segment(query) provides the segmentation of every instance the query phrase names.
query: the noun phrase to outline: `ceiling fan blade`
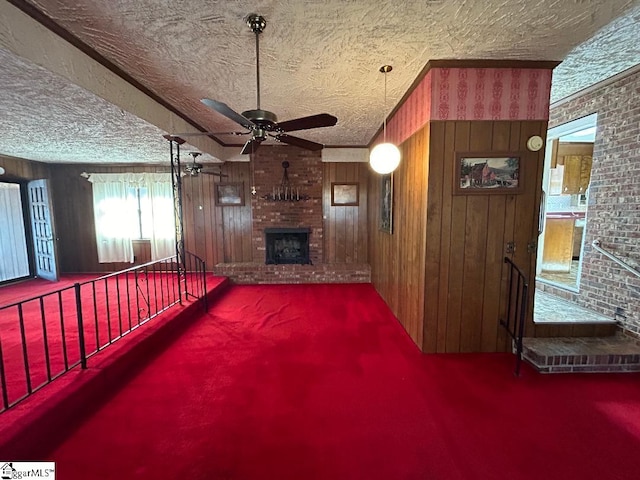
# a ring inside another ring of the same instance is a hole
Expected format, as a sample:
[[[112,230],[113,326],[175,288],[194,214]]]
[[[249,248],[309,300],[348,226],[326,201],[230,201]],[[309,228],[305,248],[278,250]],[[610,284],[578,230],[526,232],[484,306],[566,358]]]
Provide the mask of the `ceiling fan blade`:
[[[257,150],[261,143],[262,142],[252,138],[246,142],[241,152],[241,154],[249,154],[253,153]]]
[[[225,104],[208,98],[203,98],[201,102],[214,110],[248,129],[255,127],[255,124],[250,120],[236,112],[229,107]]]
[[[246,131],[248,132],[189,132],[172,134],[172,136],[199,136],[220,135],[235,135],[239,136],[242,135],[246,135],[250,133],[250,131]]]
[[[216,176],[221,177],[228,177],[228,175],[220,172],[211,172],[201,171],[200,174]]]
[[[311,141],[297,137],[285,134],[279,134],[274,137],[278,141],[303,148],[309,150],[313,151],[317,151],[323,149],[325,145]]]
[[[308,129],[332,126],[336,125],[337,121],[336,117],[332,115],[324,113],[290,120],[278,123],[278,130],[285,132],[291,131]]]

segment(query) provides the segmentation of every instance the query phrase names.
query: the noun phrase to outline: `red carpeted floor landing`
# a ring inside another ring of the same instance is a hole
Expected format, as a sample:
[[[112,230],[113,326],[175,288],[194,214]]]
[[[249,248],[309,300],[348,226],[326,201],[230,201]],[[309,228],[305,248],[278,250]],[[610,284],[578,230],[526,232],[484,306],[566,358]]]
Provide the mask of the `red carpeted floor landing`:
[[[508,354],[424,355],[417,350],[370,285],[234,286],[201,318],[118,392],[48,457],[57,462],[58,477],[65,480],[104,479],[346,479],[632,479],[640,472],[640,378],[639,374],[541,376],[526,368],[521,378],[512,377],[513,356]]]
[[[97,275],[67,275],[57,282],[35,279],[0,287],[0,359],[5,373],[6,393],[0,381],[0,394],[6,394],[8,403],[12,404],[25,396],[29,390],[28,381],[34,390],[81,361],[78,322],[74,284],[79,282],[82,302],[83,326],[85,352],[89,356],[102,349],[165,308],[178,300],[178,288],[173,275],[150,270],[130,273],[91,282]],[[191,292],[200,291],[203,286],[194,276],[189,274],[186,279]],[[208,289],[212,289],[225,279],[207,274]],[[16,302],[23,302],[19,305],[8,306]],[[42,301],[34,296],[43,295]],[[3,405],[0,400],[0,412]]]

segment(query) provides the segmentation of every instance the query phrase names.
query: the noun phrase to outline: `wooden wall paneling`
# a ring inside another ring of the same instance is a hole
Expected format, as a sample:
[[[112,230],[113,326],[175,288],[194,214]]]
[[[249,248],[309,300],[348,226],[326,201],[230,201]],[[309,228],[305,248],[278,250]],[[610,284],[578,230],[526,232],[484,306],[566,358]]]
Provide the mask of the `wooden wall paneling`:
[[[439,230],[441,247],[440,260],[440,282],[438,296],[438,328],[437,332],[438,342],[438,352],[447,352],[449,301],[449,285],[451,273],[451,266],[450,261],[452,249],[451,243],[453,218],[453,199],[452,195],[455,172],[455,159],[452,153],[456,148],[456,124],[448,122],[442,122],[444,129],[444,136],[439,155],[435,157],[435,161],[443,164],[442,199],[442,219],[440,227],[433,225]]]
[[[355,230],[357,226],[355,212],[356,214],[358,206],[350,206],[348,207],[343,207],[345,214],[345,249],[343,262],[348,263],[352,263],[354,259],[355,247],[356,249],[355,240]],[[346,164],[346,176],[345,180],[348,182],[357,182],[356,169],[357,165],[354,163]]]
[[[367,189],[368,177],[366,173],[367,163],[323,163],[323,215],[324,234],[323,242],[324,258],[326,263],[352,263],[356,262],[365,263],[368,257],[367,252]],[[359,182],[359,206],[331,206],[331,184],[335,182]]]
[[[398,267],[398,280],[395,284],[397,297],[395,311],[410,337],[416,342],[415,321],[411,314],[411,300],[410,295],[412,279],[411,271],[408,269],[407,260],[414,247],[412,233],[410,229],[410,214],[407,207],[410,203],[411,195],[411,176],[415,159],[414,145],[415,139],[415,134],[402,144],[402,161],[398,169],[394,172],[395,190],[394,212],[395,220],[393,240]]]
[[[504,256],[505,225],[507,206],[507,200],[505,195],[494,195],[489,197],[489,203],[487,225],[487,236],[486,263],[484,279],[484,298],[482,312],[482,325],[481,342],[479,346],[479,351],[488,352],[502,351],[503,347],[499,343],[500,332],[504,328],[500,326],[501,310],[502,304],[506,305],[503,299],[503,276],[505,272],[503,260]]]
[[[460,352],[466,352],[479,351],[481,343],[484,290],[488,287],[484,281],[486,261],[489,195],[472,195],[467,198],[465,235],[463,249],[464,260],[462,290],[462,303],[460,337]],[[469,150],[481,152],[491,150],[492,134],[492,122],[472,122],[470,126]]]
[[[428,184],[430,132],[429,128],[423,128],[415,138],[415,165],[411,191],[413,195],[408,211],[411,231],[414,232],[415,246],[410,262],[412,267],[412,274],[415,279],[415,283],[410,293],[415,310],[412,314],[416,320],[416,342],[424,352],[424,333],[425,299],[424,295],[426,275],[425,269],[427,217],[428,213],[427,202]]]
[[[186,176],[182,178],[182,195],[183,227],[184,247],[186,251],[194,252],[195,247],[196,237],[194,218],[194,211],[195,205],[198,199],[194,197],[194,185],[196,181],[199,181],[199,177]]]
[[[222,182],[242,182],[245,202],[243,206],[216,207],[222,216],[222,227],[224,231],[224,262],[252,262],[253,251],[251,242],[252,234],[251,206],[252,206],[250,162],[231,162],[224,166],[227,167],[225,171],[229,176],[220,180]]]
[[[334,207],[336,213],[335,218],[334,230],[336,238],[335,253],[334,261],[337,263],[344,263],[346,260],[346,250],[347,246],[346,242],[347,228],[347,221],[346,210],[353,207]],[[346,178],[346,168],[342,167],[341,177]],[[341,178],[339,181],[346,181]]]
[[[445,142],[445,122],[432,122],[429,126],[429,146],[426,153],[429,165],[427,206],[426,225],[425,231],[424,298],[425,310],[423,324],[423,350],[428,353],[434,353],[438,351],[438,344],[443,345],[446,332],[446,324],[442,322],[443,330],[438,332],[438,322],[440,306],[439,297],[439,288],[443,275],[446,275],[446,269],[442,269],[441,254],[441,237],[443,212],[443,193],[445,162],[439,160],[444,156],[443,149]]]
[[[447,300],[449,304],[447,319],[446,352],[459,352],[460,340],[462,308],[465,253],[464,247],[466,224],[467,196],[463,195],[452,196],[451,211],[452,215],[450,243],[451,247],[449,258],[449,270],[448,295]],[[454,171],[454,151],[469,151],[471,121],[453,122],[452,126],[455,130],[454,149],[444,153],[451,159],[449,168],[452,169],[452,178]]]
[[[58,240],[57,249],[61,273],[80,272],[101,272],[106,270],[106,265],[98,263],[96,242],[92,192],[91,184],[85,179],[80,177],[83,167],[55,165],[52,169],[52,195]]]
[[[205,267],[207,271],[211,271],[214,265],[214,254],[215,232],[212,221],[211,208],[211,201],[206,201],[207,198],[211,198],[211,194],[213,187],[214,176],[208,175],[204,175],[202,181],[202,196],[203,200],[202,209],[203,234],[204,238],[203,253],[202,257],[205,262]]]
[[[422,239],[419,235],[413,221],[419,213],[419,203],[415,197],[415,192],[419,190],[419,185],[416,181],[416,172],[419,167],[420,160],[417,145],[418,139],[422,137],[421,132],[417,132],[408,141],[408,161],[405,161],[405,172],[402,190],[398,193],[403,193],[400,204],[399,220],[401,220],[403,237],[399,253],[400,255],[399,276],[404,275],[405,278],[399,281],[399,308],[404,305],[410,336],[422,349],[422,333],[421,329],[423,322],[418,316],[418,305],[422,300],[415,293],[417,289],[418,280],[416,273],[416,264],[419,258],[418,251],[423,248]]]
[[[507,243],[516,240],[514,234],[516,227],[516,208],[518,195],[506,195],[505,200],[504,225],[504,237],[502,247],[502,257],[507,256],[514,257],[507,253]],[[500,292],[500,306],[499,319],[507,319],[508,280],[509,270],[509,265],[502,263],[502,276]],[[512,152],[521,152],[520,137],[520,122],[509,122],[509,139],[507,151]],[[511,351],[511,341],[504,328],[498,328],[497,343],[497,351]],[[520,247],[516,244],[516,250]]]
[[[340,164],[334,163],[331,167],[331,175],[328,180],[327,190],[328,202],[328,206],[330,214],[329,235],[330,252],[329,263],[335,263],[340,255],[338,245],[338,237],[340,236],[339,213],[339,209],[335,207],[331,206],[330,195],[330,184],[340,178]]]
[[[225,207],[217,206],[216,208],[219,212],[222,218],[222,226],[224,237],[223,241],[224,247],[224,252],[223,263],[231,263],[234,257],[233,252],[234,245],[233,238],[232,224],[229,217],[229,207]]]
[[[6,170],[2,177],[3,181],[25,181],[39,179],[49,179],[51,174],[50,171],[51,165],[46,163],[27,160],[19,158],[0,155],[0,165]]]
[[[214,241],[213,249],[215,254],[211,261],[212,265],[225,262],[224,224],[221,209],[214,204],[214,183],[220,180],[215,179],[214,178],[211,182],[211,190],[208,192],[212,200],[208,202],[212,219],[212,224],[214,229],[212,237]],[[226,165],[222,172],[226,173],[227,171]]]
[[[206,232],[205,225],[204,204],[206,203],[206,199],[204,196],[204,185],[207,175],[200,175],[195,185],[194,197],[198,200],[195,202],[193,211],[194,217],[195,241],[194,249],[193,253],[205,260],[206,264],[206,238],[209,232]]]
[[[357,263],[369,263],[368,236],[368,226],[367,217],[369,197],[368,184],[369,184],[370,170],[368,164],[361,162],[358,166],[358,179],[360,191],[360,195],[358,213],[356,236],[356,255],[354,261]]]
[[[331,208],[330,191],[331,178],[333,178],[334,173],[331,171],[335,168],[335,164],[327,162],[323,164],[323,231],[324,235],[323,240],[324,244],[323,249],[323,259],[324,263],[332,263],[331,260],[333,258],[334,246],[331,244],[334,237],[332,229],[333,222],[332,221],[333,209]]]
[[[504,329],[498,324],[501,317],[502,305],[507,303],[503,300],[503,276],[506,272],[503,261],[504,256],[505,224],[507,216],[507,195],[490,195],[487,223],[487,238],[486,261],[484,281],[484,295],[482,315],[482,329],[480,351],[487,352],[495,352],[503,349],[504,340],[499,344],[500,331]],[[500,121],[493,123],[493,130],[491,151],[509,151],[510,133],[510,122]]]

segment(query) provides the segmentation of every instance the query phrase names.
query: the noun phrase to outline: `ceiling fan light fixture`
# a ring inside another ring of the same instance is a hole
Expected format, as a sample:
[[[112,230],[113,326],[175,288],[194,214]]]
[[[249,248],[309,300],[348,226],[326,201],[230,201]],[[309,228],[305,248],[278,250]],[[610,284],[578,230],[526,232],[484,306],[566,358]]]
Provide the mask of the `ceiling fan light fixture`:
[[[392,143],[386,142],[386,92],[387,88],[386,81],[386,74],[392,70],[392,65],[383,65],[379,70],[384,76],[385,81],[384,94],[385,117],[383,123],[383,143],[377,145],[370,151],[370,166],[376,173],[383,174],[390,174],[399,166],[401,159],[401,153],[398,147]]]

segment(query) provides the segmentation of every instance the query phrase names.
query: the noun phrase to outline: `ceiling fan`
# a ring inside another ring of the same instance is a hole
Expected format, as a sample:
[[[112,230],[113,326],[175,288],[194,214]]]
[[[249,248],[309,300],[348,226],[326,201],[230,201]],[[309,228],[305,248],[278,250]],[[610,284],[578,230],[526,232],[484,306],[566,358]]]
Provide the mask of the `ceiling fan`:
[[[234,121],[247,130],[246,132],[201,132],[194,135],[216,135],[227,134],[242,135],[251,134],[251,138],[244,144],[241,154],[249,154],[255,152],[262,142],[271,137],[277,141],[314,151],[321,150],[325,145],[287,134],[286,132],[332,126],[336,125],[337,120],[335,116],[325,113],[279,122],[275,113],[260,108],[260,74],[259,51],[259,37],[266,26],[266,20],[261,16],[253,13],[246,16],[246,23],[255,34],[256,46],[257,109],[247,110],[239,114],[224,103],[207,98],[202,99],[201,102],[217,112]],[[188,134],[174,134],[179,136]]]
[[[191,152],[189,153],[192,157],[192,163],[186,164],[182,173],[182,176],[187,176],[196,177],[200,174],[204,174],[216,176],[220,177],[220,178],[229,176],[220,172],[213,172],[203,171],[204,165],[196,162],[196,158],[203,154],[199,152]]]

